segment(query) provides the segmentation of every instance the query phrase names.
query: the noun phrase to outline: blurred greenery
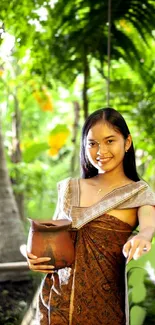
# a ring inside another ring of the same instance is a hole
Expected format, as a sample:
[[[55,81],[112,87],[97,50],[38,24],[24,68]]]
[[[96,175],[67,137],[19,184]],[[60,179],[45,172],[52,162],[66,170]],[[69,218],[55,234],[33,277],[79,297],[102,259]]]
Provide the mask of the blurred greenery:
[[[107,106],[107,90],[108,62],[107,51],[108,25],[107,20],[108,1],[76,0],[59,1],[25,0],[2,0],[0,4],[0,32],[1,36],[0,57],[0,103],[3,126],[4,143],[6,151],[8,166],[14,192],[24,197],[25,230],[28,230],[29,225],[26,220],[27,217],[42,219],[52,218],[57,200],[57,193],[56,186],[57,182],[69,176],[78,176],[80,172],[79,152],[81,128],[85,118],[88,114],[101,107]],[[110,106],[119,110],[127,120],[136,150],[136,158],[139,173],[155,191],[155,135],[154,131],[155,111],[155,1],[145,0],[141,2],[137,0],[121,0],[112,2],[110,93]],[[131,325],[152,325],[155,320],[155,309],[153,305],[154,280],[151,276],[155,270],[154,260],[155,244],[149,254],[138,261],[131,261],[128,266],[129,299],[131,310]],[[75,107],[76,102],[79,108],[79,121]]]

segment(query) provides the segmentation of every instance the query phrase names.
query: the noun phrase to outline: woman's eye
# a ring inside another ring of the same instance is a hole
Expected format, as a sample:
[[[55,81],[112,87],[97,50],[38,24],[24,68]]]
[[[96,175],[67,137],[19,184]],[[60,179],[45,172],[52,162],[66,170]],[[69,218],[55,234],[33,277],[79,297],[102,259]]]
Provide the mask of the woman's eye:
[[[110,144],[114,142],[114,140],[108,140],[107,143]]]
[[[94,142],[89,142],[88,145],[90,147],[92,147],[96,145],[96,143]]]

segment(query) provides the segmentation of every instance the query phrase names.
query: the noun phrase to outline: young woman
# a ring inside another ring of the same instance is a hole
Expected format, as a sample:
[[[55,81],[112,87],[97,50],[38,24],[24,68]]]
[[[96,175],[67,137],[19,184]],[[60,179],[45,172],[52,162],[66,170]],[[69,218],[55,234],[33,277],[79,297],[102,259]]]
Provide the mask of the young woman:
[[[39,297],[38,324],[47,325],[101,325],[123,325],[128,324],[128,307],[125,313],[125,257],[128,263],[132,258],[136,259],[151,248],[151,242],[155,229],[155,195],[144,181],[140,180],[136,170],[135,161],[135,155],[131,135],[124,119],[119,112],[111,108],[105,108],[94,112],[88,118],[83,126],[81,149],[81,164],[82,178],[64,180],[58,184],[59,195],[55,218],[67,218],[72,220],[73,233],[76,254],[75,263],[72,267],[53,272],[54,266],[45,265],[51,258],[41,258],[28,254],[29,269],[40,272],[48,273],[43,281]],[[132,232],[139,223],[139,233],[133,237]]]

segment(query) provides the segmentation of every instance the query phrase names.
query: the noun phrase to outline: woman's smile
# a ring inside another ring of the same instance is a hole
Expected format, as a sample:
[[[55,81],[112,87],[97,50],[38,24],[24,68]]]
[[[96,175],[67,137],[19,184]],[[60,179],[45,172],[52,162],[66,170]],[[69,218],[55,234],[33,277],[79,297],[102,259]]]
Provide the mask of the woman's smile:
[[[112,158],[113,157],[107,157],[103,158],[99,157],[95,159],[97,160],[99,166],[109,162]]]

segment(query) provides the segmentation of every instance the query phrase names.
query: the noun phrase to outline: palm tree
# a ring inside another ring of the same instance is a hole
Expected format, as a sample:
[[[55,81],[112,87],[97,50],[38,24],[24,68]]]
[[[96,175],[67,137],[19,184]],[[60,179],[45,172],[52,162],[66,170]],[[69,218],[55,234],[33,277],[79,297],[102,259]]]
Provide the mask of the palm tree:
[[[79,73],[83,73],[84,78],[83,89],[83,101],[84,117],[86,118],[88,114],[88,104],[87,91],[89,87],[89,81],[90,77],[89,68],[93,58],[97,59],[100,63],[100,72],[105,79],[108,77],[106,72],[108,59],[107,52],[108,30],[108,6],[109,0],[73,0],[66,0],[64,5],[64,0],[58,0],[53,9],[47,1],[48,16],[47,21],[43,23],[43,27],[47,34],[45,39],[45,33],[36,33],[35,41],[31,49],[31,54],[34,58],[33,70],[48,79],[48,75],[53,76],[69,85]],[[148,0],[141,1],[137,0],[111,0],[111,59],[117,60],[121,57],[134,69],[139,68],[139,71],[144,74],[143,68],[140,62],[140,52],[130,34],[126,31],[127,27],[132,26],[139,35],[141,42],[147,44],[147,36],[151,37],[151,33],[155,26],[155,5],[154,1]],[[49,26],[53,26],[52,27],[49,33]]]
[[[4,28],[15,36],[17,49],[14,55],[21,57],[27,48],[30,49],[33,74],[34,72],[40,75],[44,81],[51,85],[51,77],[56,78],[66,84],[70,84],[79,73],[82,73],[84,77],[83,90],[83,103],[84,117],[86,118],[88,114],[88,104],[87,91],[89,87],[89,82],[90,76],[89,69],[92,57],[96,59],[100,62],[100,71],[105,80],[107,77],[106,70],[108,58],[107,56],[108,20],[108,7],[109,1],[111,1],[111,59],[118,59],[122,57],[130,64],[133,69],[139,67],[140,74],[144,73],[140,60],[140,54],[139,49],[132,38],[120,24],[121,21],[131,24],[138,33],[142,42],[147,44],[147,37],[151,37],[155,19],[155,4],[154,0],[96,0],[61,0],[56,1],[32,0],[26,0],[23,7],[23,2],[19,0],[13,8],[3,2],[0,5],[0,11],[2,14],[2,20]],[[44,8],[49,12],[45,20],[40,16],[35,13],[40,8]],[[37,20],[40,27],[40,31],[35,29],[33,24],[29,23]],[[22,14],[19,21],[19,11]],[[56,3],[52,7],[51,3]]]

